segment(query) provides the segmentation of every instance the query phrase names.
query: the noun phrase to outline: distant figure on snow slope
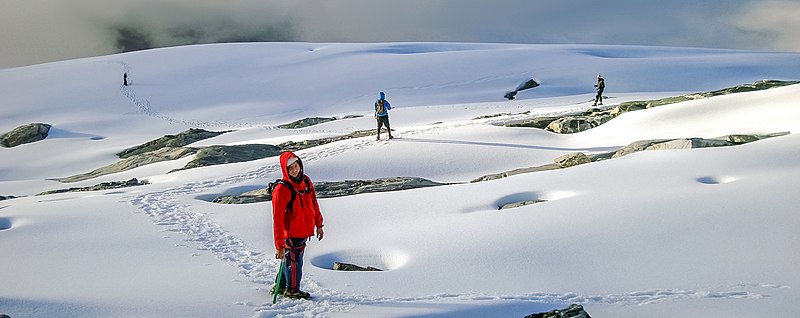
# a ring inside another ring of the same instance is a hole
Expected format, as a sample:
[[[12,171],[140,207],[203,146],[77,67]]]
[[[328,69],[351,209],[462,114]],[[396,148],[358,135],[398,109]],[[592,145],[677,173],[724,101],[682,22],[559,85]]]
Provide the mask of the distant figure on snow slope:
[[[598,83],[593,86],[595,87],[597,92],[593,106],[602,105],[603,105],[602,98],[604,97],[602,96],[605,86],[604,78],[600,75],[598,75],[597,78],[597,82]]]
[[[374,106],[375,110],[375,117],[377,121],[377,136],[376,140],[380,140],[381,127],[384,125],[387,128],[389,139],[393,139],[389,120],[388,111],[391,110],[391,106],[389,102],[385,99],[385,93],[380,91],[379,95],[379,99],[375,102]]]

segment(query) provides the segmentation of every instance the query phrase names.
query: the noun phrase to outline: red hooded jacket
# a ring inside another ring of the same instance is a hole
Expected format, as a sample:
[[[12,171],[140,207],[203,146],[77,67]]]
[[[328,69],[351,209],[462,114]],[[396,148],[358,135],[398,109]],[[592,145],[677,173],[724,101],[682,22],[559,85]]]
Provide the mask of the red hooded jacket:
[[[285,248],[285,238],[307,238],[315,235],[315,228],[323,227],[323,218],[317,200],[313,184],[309,178],[304,174],[302,161],[294,153],[286,151],[280,155],[280,162],[282,173],[282,179],[292,185],[293,190],[282,184],[277,185],[272,195],[273,226],[274,232],[274,240],[276,249]],[[291,157],[297,157],[300,168],[301,181],[296,182],[290,178],[286,164]],[[295,198],[289,212],[286,208],[292,196],[291,191],[295,191]]]

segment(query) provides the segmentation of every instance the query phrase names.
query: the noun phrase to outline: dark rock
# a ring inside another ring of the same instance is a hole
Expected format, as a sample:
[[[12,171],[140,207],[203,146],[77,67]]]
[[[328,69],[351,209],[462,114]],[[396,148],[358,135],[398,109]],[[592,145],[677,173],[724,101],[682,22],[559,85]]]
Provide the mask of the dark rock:
[[[316,193],[318,198],[325,198],[338,197],[366,193],[397,191],[418,188],[445,185],[444,183],[439,183],[420,178],[404,177],[396,177],[394,178],[382,178],[371,180],[349,180],[333,182],[320,182],[314,184]],[[271,195],[266,188],[256,190],[247,192],[237,196],[222,196],[213,200],[214,203],[229,204],[242,204],[271,201]]]
[[[0,195],[0,201],[12,199],[13,199],[18,197],[12,196],[6,196]]]
[[[303,119],[298,120],[290,123],[277,126],[278,128],[287,129],[296,129],[308,127],[332,121],[343,119],[350,119],[363,117],[363,115],[347,115],[340,118],[332,117],[311,117]]]
[[[71,176],[69,177],[57,179],[59,181],[65,183],[77,182],[94,178],[104,175],[125,171],[149,164],[159,162],[179,159],[196,153],[197,149],[193,148],[179,147],[165,147],[154,151],[133,155],[110,165],[96,169],[90,172]]]
[[[719,90],[653,100],[643,101],[632,101],[620,103],[619,105],[606,109],[591,109],[587,111],[560,117],[553,120],[547,125],[545,129],[556,133],[569,134],[580,132],[599,126],[626,112],[645,109],[692,100],[736,93],[767,89],[771,88],[796,84],[800,83],[800,81],[786,81],[764,80],[755,83],[736,86]]]
[[[380,178],[372,180],[348,180],[337,182],[323,182],[318,185],[315,185],[315,189],[319,198],[339,197],[364,193],[372,193],[379,192],[398,191],[419,188],[446,185],[443,183],[439,183],[422,178],[408,177],[395,177],[393,178]]]
[[[341,271],[382,271],[382,270],[371,266],[363,267],[357,265],[345,263],[337,262],[335,262],[332,269],[334,270]]]
[[[243,162],[261,159],[280,155],[283,151],[280,147],[262,144],[252,144],[248,145],[238,145],[228,146],[216,145],[203,148],[198,151],[196,157],[182,168],[170,172],[200,167],[231,163]]]
[[[479,182],[493,180],[519,174],[551,170],[571,167],[577,165],[625,156],[636,152],[652,150],[683,149],[689,149],[715,147],[732,146],[738,145],[750,141],[755,141],[773,137],[788,135],[788,131],[770,134],[760,135],[731,135],[712,139],[696,138],[663,139],[636,141],[617,150],[588,156],[582,153],[572,153],[556,158],[554,163],[540,166],[520,168],[509,171],[486,175],[469,182]]]
[[[54,194],[59,193],[74,192],[97,191],[114,189],[137,186],[146,185],[150,183],[145,180],[140,181],[133,177],[132,179],[125,181],[104,182],[93,186],[85,187],[73,187],[68,189],[64,189],[54,190],[44,192],[37,194],[37,196],[42,195]]]
[[[541,199],[537,199],[533,200],[529,200],[504,204],[498,208],[501,210],[516,208],[524,206],[529,205],[540,203],[547,202],[547,200]]]
[[[581,305],[575,304],[571,304],[568,308],[561,310],[555,310],[548,312],[542,313],[538,313],[525,316],[524,318],[591,318]]]
[[[294,129],[303,128],[319,124],[336,120],[336,118],[314,117],[309,118],[301,119],[288,124],[279,125],[278,128],[287,129]]]
[[[525,120],[509,122],[504,124],[504,126],[509,127],[527,127],[543,129],[547,128],[551,123],[560,117],[536,117],[534,118]]]
[[[551,122],[545,129],[560,134],[571,134],[587,130],[601,125],[616,117],[616,116],[608,112],[590,112],[586,115],[568,116],[557,119]]]
[[[536,82],[534,79],[530,79],[526,81],[519,84],[515,89],[516,90],[510,91],[505,93],[504,97],[509,100],[513,100],[517,94],[518,92],[532,88],[534,88],[540,86],[540,83]]]
[[[570,153],[559,157],[554,160],[556,164],[557,164],[562,168],[566,168],[588,163],[592,162],[586,154],[579,152],[575,153]]]
[[[26,125],[17,127],[11,131],[0,136],[0,145],[9,148],[25,144],[44,140],[48,136],[51,125],[42,123],[33,123]]]
[[[160,150],[158,149],[169,147],[183,147],[204,139],[215,137],[231,131],[226,131],[216,132],[193,128],[175,135],[168,135],[148,142],[144,144],[127,149],[117,154],[118,157],[124,159],[135,155]]]
[[[347,135],[326,138],[311,140],[300,141],[300,142],[291,141],[280,144],[277,146],[286,151],[297,151],[313,147],[335,142],[348,139],[365,137],[376,134],[376,129],[369,129],[367,130],[361,130],[353,132]],[[381,132],[386,132],[385,127]]]

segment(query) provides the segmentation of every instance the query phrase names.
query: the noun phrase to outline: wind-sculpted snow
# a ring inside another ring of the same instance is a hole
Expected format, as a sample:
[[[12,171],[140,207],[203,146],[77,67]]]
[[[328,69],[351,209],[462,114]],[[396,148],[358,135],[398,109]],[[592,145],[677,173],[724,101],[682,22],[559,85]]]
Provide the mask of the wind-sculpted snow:
[[[769,284],[738,284],[726,287],[703,289],[657,289],[600,295],[587,295],[570,292],[540,292],[521,294],[471,293],[456,293],[440,294],[418,297],[388,297],[357,295],[322,287],[311,278],[303,281],[303,288],[315,296],[313,301],[282,300],[276,305],[266,303],[254,306],[256,317],[271,317],[277,315],[288,317],[325,317],[332,313],[348,311],[359,305],[449,300],[474,302],[481,301],[534,302],[560,305],[573,303],[588,304],[596,303],[632,305],[643,305],[666,301],[676,301],[696,299],[758,299],[766,297],[757,289],[780,288]],[[264,179],[279,172],[279,166],[272,164],[258,169],[222,178],[189,183],[163,190],[139,195],[130,201],[149,216],[156,225],[163,227],[165,231],[182,234],[193,248],[211,253],[219,259],[236,267],[241,275],[264,291],[268,291],[277,273],[271,250],[264,251],[262,247],[249,246],[246,242],[202,214],[193,211],[191,206],[179,203],[180,199],[196,197],[199,192],[215,191],[254,179]],[[328,269],[333,262],[357,260],[390,270],[401,267],[411,255],[407,255],[403,252],[369,252],[361,250],[327,254],[308,260],[306,264]],[[305,150],[301,155],[307,166],[315,161],[361,150],[381,144],[365,138],[339,140],[325,147],[316,147]],[[547,191],[543,192],[521,192],[498,199],[494,204],[499,209],[568,198],[579,195],[570,191]],[[461,126],[481,125],[498,120],[508,120],[512,115],[502,119],[480,118],[466,121],[445,123],[403,131],[403,138],[414,140],[413,136]],[[730,178],[709,176],[698,178],[697,182],[705,184],[717,184],[729,182]],[[138,99],[131,93],[131,101],[138,104]]]
[[[287,317],[326,317],[333,313],[348,311],[359,305],[374,305],[390,303],[410,303],[448,300],[473,302],[492,301],[546,303],[560,306],[569,303],[594,304],[644,305],[665,301],[679,301],[703,299],[760,299],[767,296],[757,291],[772,288],[785,288],[786,286],[767,284],[741,284],[709,289],[657,289],[600,295],[587,295],[570,292],[540,292],[520,294],[473,293],[461,293],[439,294],[420,297],[384,297],[349,294],[321,286],[312,279],[304,279],[302,287],[313,295],[313,301],[283,299],[275,305],[268,303],[254,305],[255,317],[272,317],[276,315]],[[236,267],[241,275],[266,293],[273,283],[277,271],[271,250],[264,251],[262,247],[250,246],[244,241],[200,213],[193,212],[191,207],[180,203],[179,199],[195,197],[197,193],[228,187],[249,180],[265,178],[279,172],[279,166],[272,164],[258,169],[220,179],[208,180],[184,184],[174,188],[138,195],[130,201],[149,216],[156,225],[163,227],[164,231],[181,234],[192,248],[211,253],[219,259]],[[327,268],[336,261],[357,261],[375,264],[389,270],[400,268],[409,256],[399,252],[344,251],[306,260],[307,265]],[[307,165],[316,160],[335,156],[380,144],[366,138],[341,141],[330,147],[304,152],[301,156]],[[522,200],[538,200],[543,202],[568,198],[577,195],[568,191],[549,191],[532,193],[517,193],[500,199],[494,204],[498,207]],[[697,180],[702,183],[720,183],[716,177],[705,177]],[[412,136],[439,127],[404,132],[404,136]]]
[[[733,317],[790,317],[796,311],[798,200],[798,85],[690,100],[653,108],[649,102],[772,78],[794,80],[800,71],[799,54],[699,49],[589,45],[529,45],[422,43],[241,43],[164,48],[0,70],[1,131],[34,122],[47,122],[55,128],[44,141],[0,149],[0,245],[0,280],[11,288],[0,288],[0,309],[13,317],[94,316],[221,317],[519,317],[581,303],[592,316],[629,317],[716,316]],[[150,184],[125,188],[33,196],[53,188],[55,179],[113,164],[121,150],[157,137],[202,127],[232,132],[192,143],[188,147],[282,144],[302,157],[314,184],[401,177],[435,180],[440,186],[319,198],[325,221],[325,239],[308,243],[302,288],[316,297],[310,301],[282,299],[274,306],[269,291],[276,272],[269,203],[222,205],[209,202],[213,196],[261,188],[281,174],[274,157],[175,171],[192,158],[161,161],[78,182],[75,187],[135,178]],[[596,74],[606,77],[609,108],[631,101],[625,113],[597,127],[568,135],[531,128],[497,126],[506,122],[528,122],[541,129],[545,120],[590,111]],[[375,140],[372,104],[381,90],[390,101],[394,140]],[[279,129],[276,125],[304,118],[335,118],[353,116],[297,129]],[[531,77],[542,84],[507,101],[501,94]],[[648,144],[632,155],[613,156],[623,146],[652,139],[677,141]],[[592,160],[573,157],[579,165],[561,169],[553,160],[579,151]],[[726,136],[727,147],[695,149],[696,142]],[[351,272],[328,269],[338,262],[384,270]],[[467,182],[483,176],[502,176],[483,182]],[[133,85],[121,85],[124,71]],[[760,135],[786,131],[767,140]]]

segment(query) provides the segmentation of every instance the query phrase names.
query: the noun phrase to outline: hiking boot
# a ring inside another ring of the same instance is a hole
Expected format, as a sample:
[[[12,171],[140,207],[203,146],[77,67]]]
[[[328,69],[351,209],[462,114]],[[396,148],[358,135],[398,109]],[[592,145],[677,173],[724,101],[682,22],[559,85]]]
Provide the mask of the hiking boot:
[[[293,291],[286,290],[283,294],[285,297],[295,299],[308,299],[310,298],[310,294],[301,290]]]

